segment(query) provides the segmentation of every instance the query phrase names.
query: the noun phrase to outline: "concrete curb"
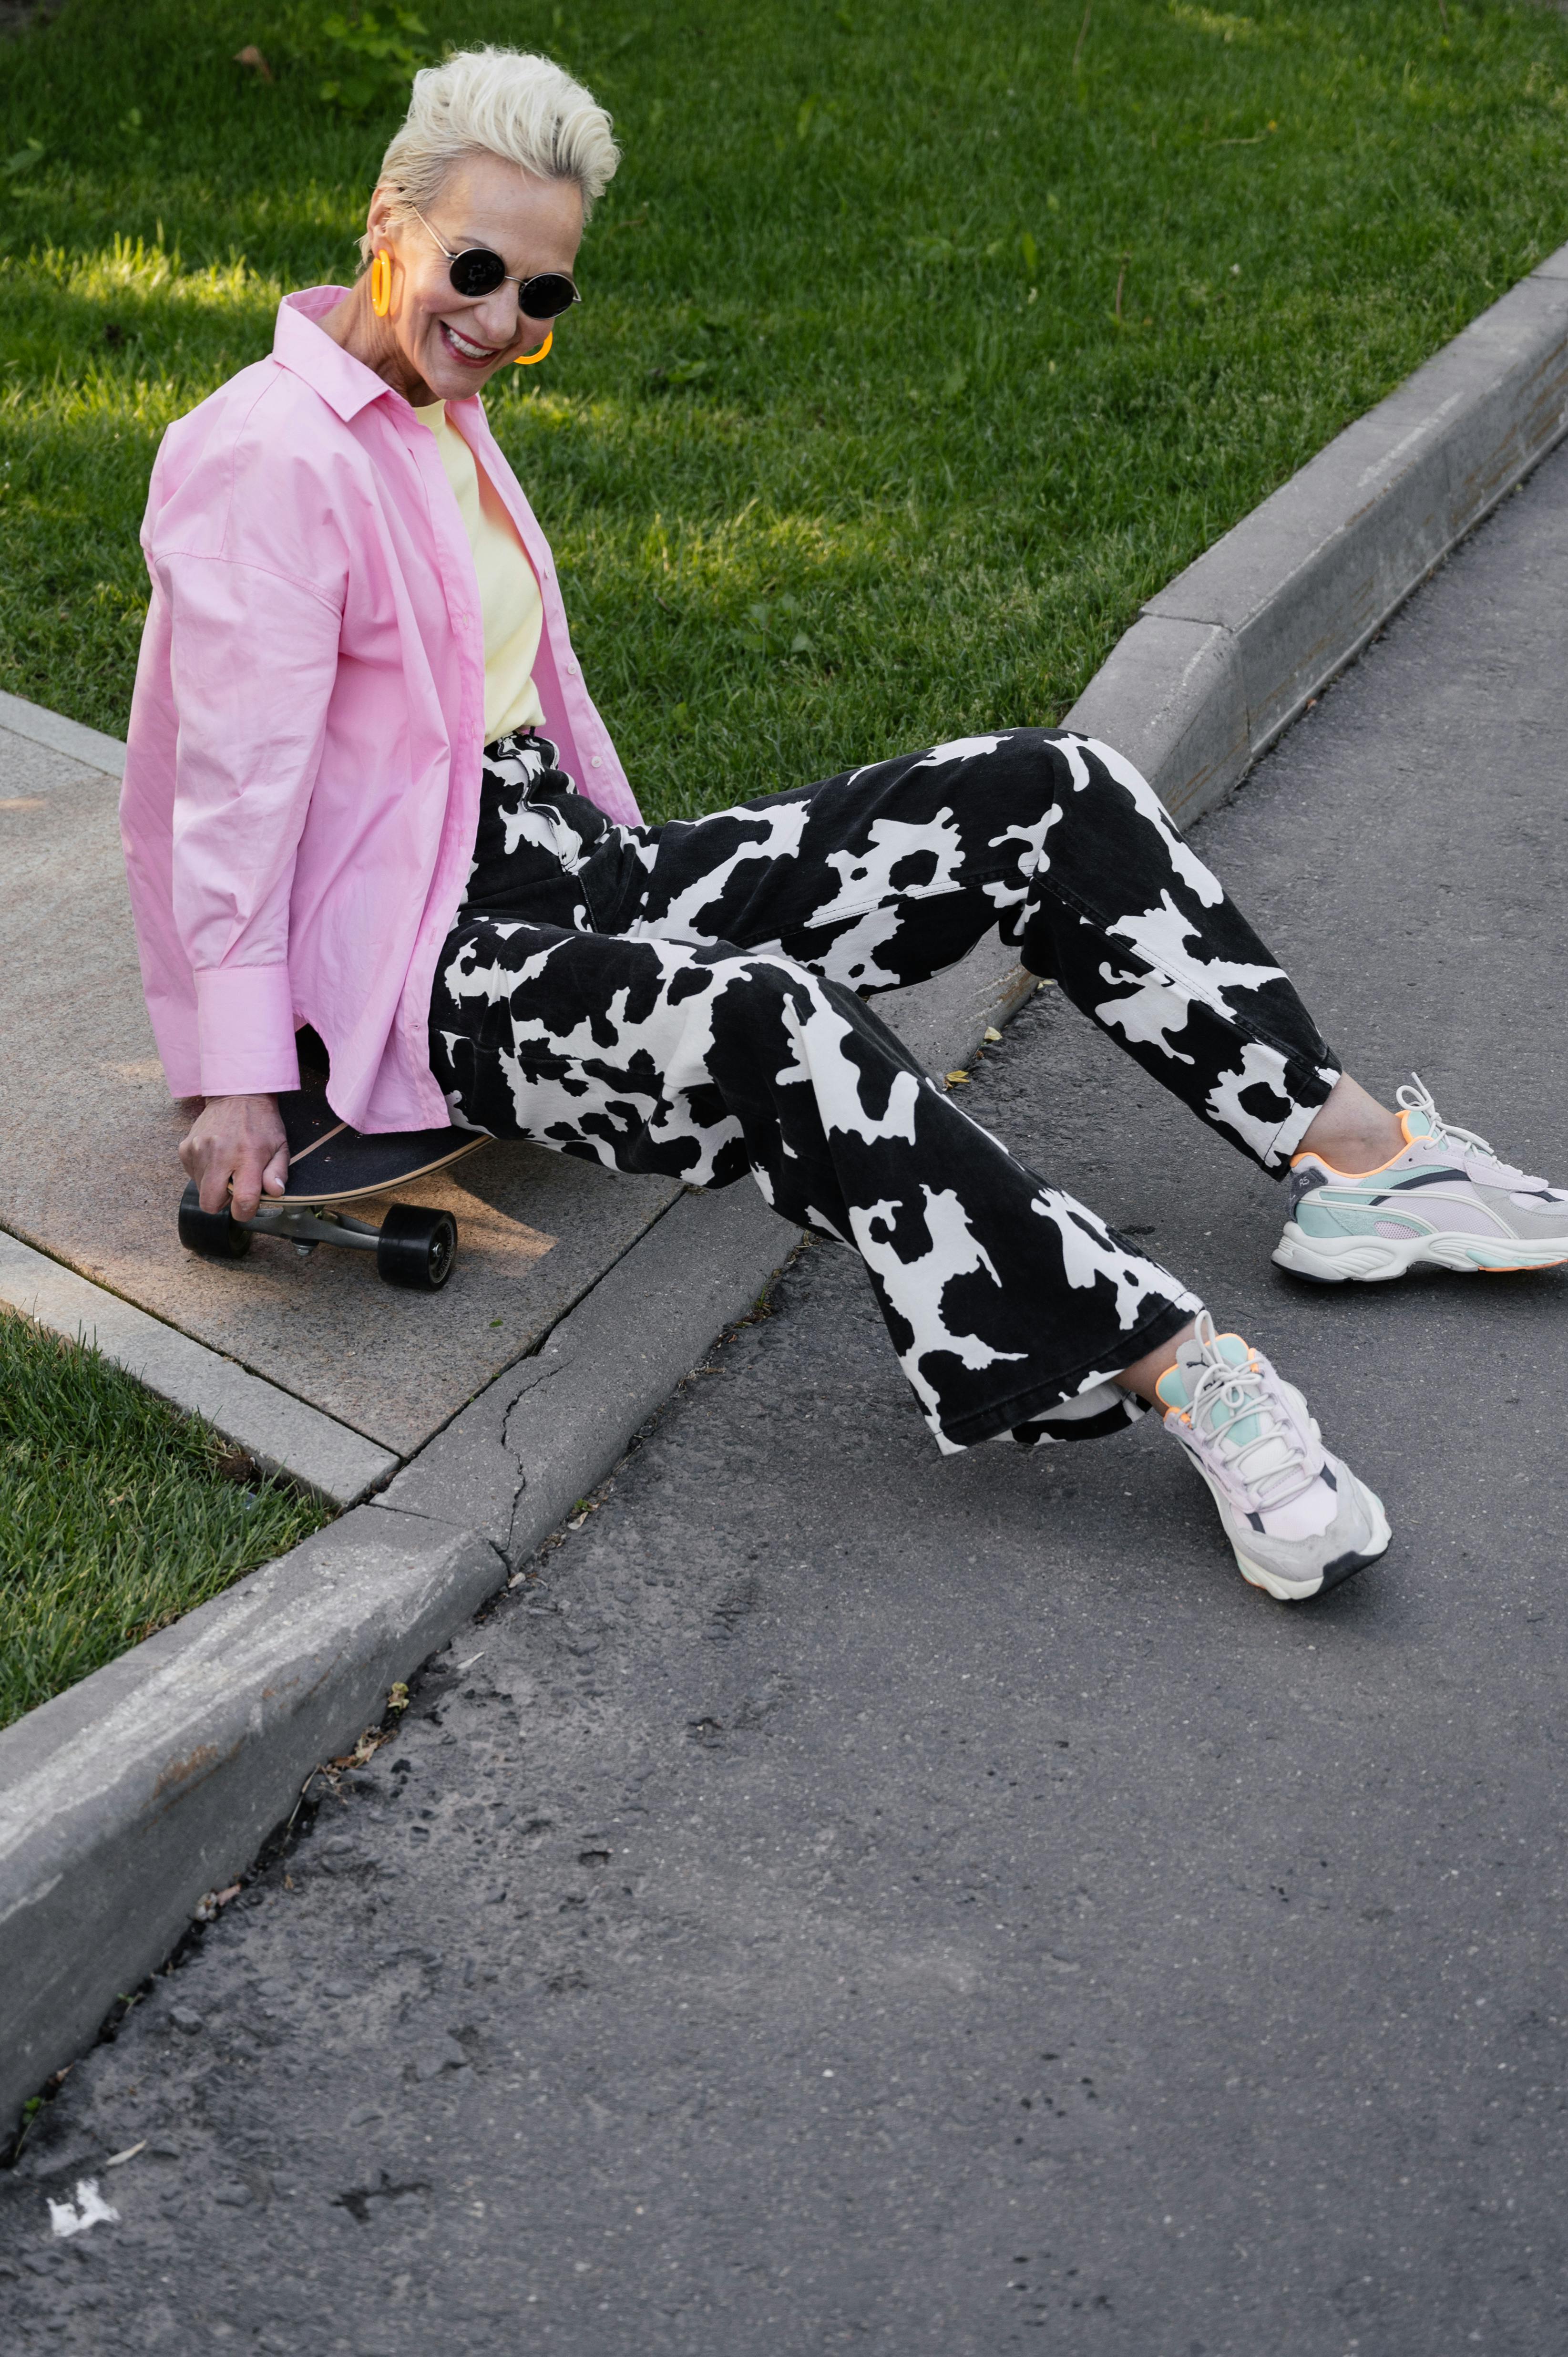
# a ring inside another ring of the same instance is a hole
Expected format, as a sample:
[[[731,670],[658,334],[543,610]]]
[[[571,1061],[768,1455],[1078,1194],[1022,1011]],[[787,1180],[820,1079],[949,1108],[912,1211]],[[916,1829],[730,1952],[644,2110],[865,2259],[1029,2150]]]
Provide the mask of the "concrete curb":
[[[499,1585],[504,1568],[482,1537],[363,1506],[6,1731],[0,1777],[0,2118],[8,2127],[21,2102],[93,2036],[118,1992],[132,1990],[179,1939],[200,1896],[250,1859],[271,1829],[288,1815],[310,1771],[382,1715],[391,1684],[405,1677]]]
[[[0,1229],[0,1302],[68,1340],[81,1336],[163,1398],[188,1413],[200,1414],[227,1439],[252,1458],[264,1471],[285,1473],[337,1506],[351,1506],[396,1471],[399,1458],[362,1435],[71,1271]]]
[[[744,1183],[715,1195],[683,1195],[552,1332],[539,1351],[499,1377],[414,1458],[375,1501],[378,1510],[478,1532],[510,1565],[525,1559],[569,1512],[574,1502],[618,1461],[633,1436],[723,1329],[750,1308],[800,1239],[799,1230],[771,1212],[754,1186]]]
[[[397,1477],[383,1495],[0,1735],[0,2122],[91,2037],[112,2001],[167,1953],[201,1892],[245,1865],[316,1762],[349,1746],[397,1678],[407,1676],[614,1464],[633,1431],[764,1286],[795,1241],[750,1189],[680,1200],[555,1329],[539,1353],[501,1376]],[[1068,716],[1069,725],[1117,744],[1184,820],[1209,810],[1449,551],[1568,429],[1568,247],[1564,247],[1153,599]],[[1005,1021],[1029,986],[993,936],[949,976],[882,1005],[929,1066],[968,1060],[987,1023]],[[88,753],[50,714],[24,727],[3,703],[0,724],[108,769],[113,739]]]
[[[1176,816],[1187,823],[1217,805],[1337,672],[1347,666],[1444,556],[1568,431],[1568,247],[1564,245],[1155,596],[1068,716],[1066,725],[1112,742],[1141,769]]]
[[[388,1690],[447,1640],[618,1460],[633,1435],[726,1324],[747,1310],[800,1239],[748,1184],[714,1195],[683,1195],[554,1329],[542,1351],[491,1384],[375,1499],[0,1733],[0,2135],[35,2088],[88,2042],[120,1992],[133,1988],[174,1946],[201,1895],[242,1872],[318,1761],[345,1750],[382,1713]]]
[[[541,1350],[494,1381],[371,1501],[0,1733],[0,2135],[35,2088],[88,2042],[120,1992],[133,1988],[176,1944],[201,1895],[242,1872],[318,1761],[344,1750],[381,1714],[387,1691],[450,1636],[618,1460],[635,1433],[725,1328],[752,1307],[800,1239],[749,1184],[682,1196],[553,1329]],[[1,1233],[0,1297],[71,1334],[82,1328],[162,1394],[201,1411],[253,1451],[263,1437],[317,1488],[385,1478],[397,1462],[372,1444]],[[901,999],[900,1028],[929,1062],[972,1054],[988,1023],[1004,1021],[1033,984],[1015,964],[980,955]]]
[[[80,763],[116,777],[124,777],[127,748],[122,741],[10,694],[0,691],[0,728],[44,746]]]

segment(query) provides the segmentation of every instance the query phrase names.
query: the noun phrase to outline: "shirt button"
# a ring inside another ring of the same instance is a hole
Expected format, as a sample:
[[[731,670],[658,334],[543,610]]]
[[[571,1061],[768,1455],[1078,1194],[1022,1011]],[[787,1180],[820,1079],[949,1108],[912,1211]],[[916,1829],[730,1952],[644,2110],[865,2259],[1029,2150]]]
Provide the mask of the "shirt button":
[[[595,770],[602,769],[603,763],[601,757],[596,756],[591,759],[591,766]]]
[[[565,669],[568,675],[574,677],[579,676],[579,668],[575,662],[570,661],[565,664]]]

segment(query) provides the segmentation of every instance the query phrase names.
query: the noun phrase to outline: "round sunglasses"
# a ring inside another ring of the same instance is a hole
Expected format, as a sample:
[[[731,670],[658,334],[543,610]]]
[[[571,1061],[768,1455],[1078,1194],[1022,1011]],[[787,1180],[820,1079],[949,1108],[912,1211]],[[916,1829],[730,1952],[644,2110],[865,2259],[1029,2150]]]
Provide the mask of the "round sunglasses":
[[[553,272],[518,279],[507,272],[501,256],[488,249],[476,247],[455,253],[447,247],[416,208],[409,208],[449,262],[449,280],[455,291],[467,299],[482,297],[510,280],[517,285],[520,314],[533,320],[553,320],[581,300],[579,292],[569,274]]]

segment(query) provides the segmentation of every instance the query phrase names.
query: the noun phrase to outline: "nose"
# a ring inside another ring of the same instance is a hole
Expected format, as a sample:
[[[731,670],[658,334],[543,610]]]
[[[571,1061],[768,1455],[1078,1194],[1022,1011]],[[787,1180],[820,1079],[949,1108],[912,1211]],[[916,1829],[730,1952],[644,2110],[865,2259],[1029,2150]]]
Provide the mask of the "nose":
[[[516,287],[508,281],[475,304],[468,314],[473,323],[471,332],[481,340],[498,350],[506,347],[517,339],[520,325]]]

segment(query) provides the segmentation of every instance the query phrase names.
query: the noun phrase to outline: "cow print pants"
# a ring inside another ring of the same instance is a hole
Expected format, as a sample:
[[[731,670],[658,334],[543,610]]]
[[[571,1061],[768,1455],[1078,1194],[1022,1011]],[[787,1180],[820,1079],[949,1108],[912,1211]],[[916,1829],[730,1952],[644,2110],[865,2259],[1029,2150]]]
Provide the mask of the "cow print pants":
[[[1110,1378],[1181,1329],[1200,1302],[1088,1209],[1026,1169],[921,1068],[865,998],[949,967],[999,921],[1003,937],[1192,1110],[1272,1173],[1282,1171],[1337,1076],[1337,1063],[1290,983],[1133,767],[1107,746],[1066,732],[1018,729],[959,740],[693,821],[621,827],[576,793],[547,740],[527,733],[486,748],[481,813],[467,895],[439,960],[431,1016],[432,1063],[457,1121],[632,1171],[720,1188],[748,1173],[780,1214],[853,1246],[864,1259],[901,1365],[942,1448],[958,1450],[1011,1427],[1020,1438],[1097,1437],[1143,1412]]]

